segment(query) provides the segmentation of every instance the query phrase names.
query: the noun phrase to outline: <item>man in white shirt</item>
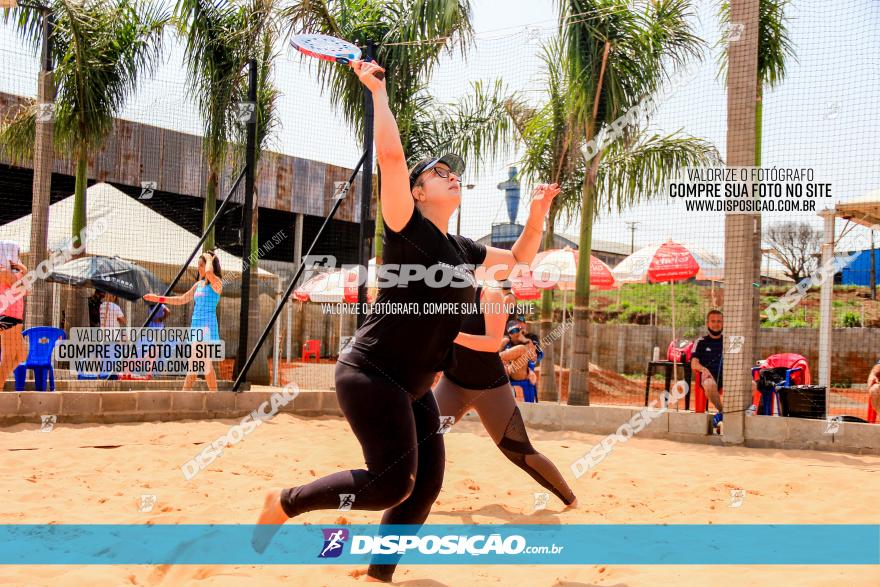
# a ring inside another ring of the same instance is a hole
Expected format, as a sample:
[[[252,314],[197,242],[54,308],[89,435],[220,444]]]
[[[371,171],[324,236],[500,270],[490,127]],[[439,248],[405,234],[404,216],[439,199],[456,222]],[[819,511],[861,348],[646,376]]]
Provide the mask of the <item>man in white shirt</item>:
[[[116,303],[117,297],[111,294],[106,294],[104,300],[101,304],[100,309],[100,327],[105,328],[110,328],[123,327],[127,325],[126,319],[122,310]]]

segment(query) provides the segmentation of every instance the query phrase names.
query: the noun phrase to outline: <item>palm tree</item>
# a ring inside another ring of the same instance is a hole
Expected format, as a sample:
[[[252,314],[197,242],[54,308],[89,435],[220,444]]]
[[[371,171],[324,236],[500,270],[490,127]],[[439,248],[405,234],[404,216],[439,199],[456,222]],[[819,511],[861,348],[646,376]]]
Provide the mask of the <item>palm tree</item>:
[[[244,69],[249,59],[259,57],[267,30],[273,27],[275,3],[269,0],[254,0],[250,3],[234,3],[227,0],[179,0],[175,9],[175,18],[179,32],[186,39],[185,56],[188,73],[188,91],[195,99],[202,117],[204,128],[203,147],[209,170],[203,214],[203,231],[215,215],[220,176],[230,154],[231,143],[240,131],[240,106],[247,101],[247,75]],[[216,246],[213,229],[203,245],[206,250]]]
[[[561,4],[561,28],[569,64],[573,106],[572,115],[583,143],[594,145],[598,134],[645,99],[655,96],[672,74],[692,58],[699,57],[703,42],[692,33],[688,20],[691,13],[691,0],[662,0],[633,4],[627,0],[567,0]],[[623,128],[622,137],[610,144],[597,146],[584,153],[588,160],[581,192],[579,253],[582,259],[588,259],[591,252],[592,225],[599,210],[618,211],[660,194],[663,184],[683,167],[711,164],[718,161],[717,150],[705,141],[676,134],[667,136],[647,133],[643,120]],[[574,337],[569,404],[589,405],[589,263],[581,262],[577,269],[574,316]]]
[[[544,64],[546,94],[544,103],[535,109],[520,100],[510,100],[507,106],[515,125],[523,153],[520,163],[520,176],[528,183],[558,183],[562,191],[554,200],[549,211],[543,246],[544,251],[553,248],[557,220],[570,221],[577,216],[585,167],[577,146],[576,129],[572,123],[568,72],[568,66],[559,37],[542,46],[542,60]],[[558,401],[558,389],[556,384],[553,344],[544,347],[545,354],[540,376],[539,392],[541,401]],[[553,316],[553,290],[543,290],[541,302],[540,334],[541,340],[550,340]]]
[[[141,75],[152,73],[159,62],[163,29],[169,18],[159,6],[135,0],[53,0],[49,5],[54,21],[52,45],[55,83],[58,89],[54,109],[54,141],[58,154],[68,154],[76,163],[76,174],[72,234],[74,247],[80,246],[79,236],[86,223],[86,195],[89,156],[101,148],[112,129],[115,117],[136,87]],[[33,157],[35,125],[38,107],[32,100],[6,119],[0,130],[0,141],[14,160],[22,161]],[[20,31],[34,46],[38,46],[42,39],[41,16],[39,11],[31,8],[17,8],[5,16],[15,15]]]
[[[326,34],[360,43],[377,42],[375,58],[386,70],[386,81],[391,109],[395,113],[404,150],[411,162],[426,155],[445,149],[458,150],[466,160],[476,164],[485,154],[502,152],[513,132],[505,107],[507,97],[501,84],[473,84],[471,93],[454,105],[441,104],[434,99],[427,89],[428,81],[442,53],[459,48],[463,53],[472,36],[470,20],[470,2],[466,0],[386,0],[382,2],[365,2],[361,0],[340,0],[331,4],[323,0],[301,0],[282,13],[291,20],[293,32]],[[345,68],[322,62],[316,64],[320,80],[345,120],[363,137],[363,88],[355,76]],[[374,244],[377,263],[381,261],[382,213],[377,203],[377,217]]]

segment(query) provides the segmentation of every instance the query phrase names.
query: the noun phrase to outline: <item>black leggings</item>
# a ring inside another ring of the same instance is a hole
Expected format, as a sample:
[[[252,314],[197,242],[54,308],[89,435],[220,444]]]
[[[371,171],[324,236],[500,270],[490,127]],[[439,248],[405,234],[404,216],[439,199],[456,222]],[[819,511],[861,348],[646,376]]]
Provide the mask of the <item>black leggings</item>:
[[[439,411],[430,387],[433,377],[428,377],[415,389],[406,389],[378,369],[357,367],[337,362],[335,376],[336,392],[340,407],[362,447],[366,468],[337,472],[301,486],[286,489],[282,492],[281,505],[287,515],[292,517],[304,512],[323,509],[338,509],[345,494],[354,496],[350,509],[361,510],[385,510],[381,524],[423,524],[442,486],[445,458],[443,435],[438,433],[440,425]],[[370,576],[389,582],[397,564],[372,564],[367,572]]]
[[[534,449],[529,440],[521,414],[514,398],[511,386],[507,383],[496,388],[481,390],[472,390],[461,387],[444,375],[433,390],[443,416],[452,416],[457,423],[471,408],[476,410],[485,428],[503,454],[513,463],[523,470],[542,486],[552,492],[566,505],[572,504],[576,496],[553,463],[546,457]]]

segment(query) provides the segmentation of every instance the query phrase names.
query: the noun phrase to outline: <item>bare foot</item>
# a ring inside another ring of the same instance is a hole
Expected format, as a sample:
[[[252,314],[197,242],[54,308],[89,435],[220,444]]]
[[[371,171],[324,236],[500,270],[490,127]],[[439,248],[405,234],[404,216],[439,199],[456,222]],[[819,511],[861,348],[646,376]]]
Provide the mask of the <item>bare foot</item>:
[[[279,488],[273,488],[266,493],[263,508],[259,516],[252,538],[252,546],[256,552],[260,553],[264,552],[269,543],[280,528],[289,518],[282,508],[280,499],[282,490]]]
[[[356,579],[361,578],[359,577],[364,576],[364,582],[378,582],[382,583],[386,582],[379,579],[368,575],[368,569],[357,569],[350,572],[348,575]]]
[[[563,509],[563,511],[576,510],[578,507],[579,503],[577,498],[575,498],[573,502],[570,504],[566,505]]]

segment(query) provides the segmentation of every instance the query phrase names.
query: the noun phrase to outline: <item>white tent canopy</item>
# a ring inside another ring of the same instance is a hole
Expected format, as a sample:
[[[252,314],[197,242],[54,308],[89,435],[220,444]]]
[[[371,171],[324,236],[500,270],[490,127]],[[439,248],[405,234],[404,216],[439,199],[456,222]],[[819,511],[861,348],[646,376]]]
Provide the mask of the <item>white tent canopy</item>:
[[[178,268],[198,243],[198,237],[107,183],[98,183],[87,189],[87,226],[107,226],[106,231],[86,243],[86,255],[117,256],[124,259],[146,265],[173,267]],[[70,240],[74,198],[71,196],[50,206],[48,237],[49,250],[60,250]],[[31,229],[31,214],[0,227],[0,240],[10,240],[19,243],[22,253],[29,252]],[[224,271],[242,272],[242,259],[218,249],[217,255]],[[258,268],[257,275],[261,277],[275,277],[272,273]],[[197,269],[199,259],[197,255],[189,266]]]

